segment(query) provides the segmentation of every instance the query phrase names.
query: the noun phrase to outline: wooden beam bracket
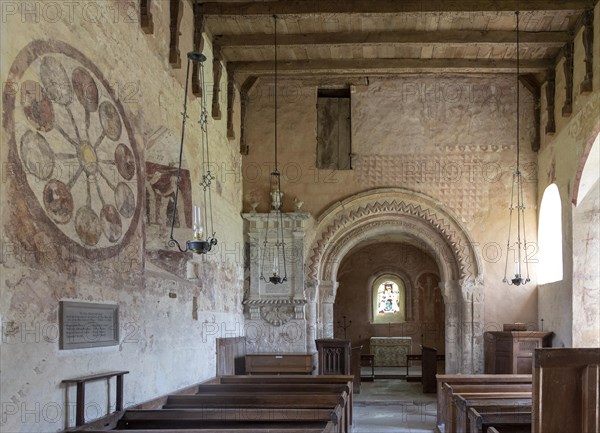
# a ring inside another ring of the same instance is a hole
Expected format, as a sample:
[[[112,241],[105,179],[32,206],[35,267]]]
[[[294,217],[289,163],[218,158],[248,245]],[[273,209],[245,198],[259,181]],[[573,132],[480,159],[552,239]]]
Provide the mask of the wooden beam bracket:
[[[519,76],[520,82],[529,90],[533,97],[534,103],[534,126],[536,133],[532,145],[532,150],[535,152],[539,151],[541,143],[540,128],[541,118],[541,85],[533,73]]]
[[[555,68],[550,68],[547,72],[546,78],[547,82],[546,92],[547,114],[546,134],[553,134],[556,132],[555,113]]]
[[[212,107],[212,117],[217,120],[221,119],[220,96],[220,86],[223,67],[221,62],[222,58],[221,53],[221,49],[219,45],[213,43],[213,84]]]
[[[573,77],[574,59],[573,61],[574,43],[570,42],[565,45],[564,56],[565,59],[563,64],[565,80],[565,102],[562,108],[562,116],[567,117],[571,115],[573,110]]]
[[[583,34],[583,42],[585,53],[585,76],[580,86],[580,93],[589,93],[593,91],[593,41],[594,31],[593,27],[594,15],[594,10],[588,10],[584,13],[583,20],[584,29]]]
[[[204,16],[201,14],[199,4],[194,4],[193,10],[194,16],[193,50],[199,53],[203,53],[204,49],[204,41],[203,37],[205,22]],[[202,97],[202,91],[199,76],[199,67],[198,63],[194,62],[192,72],[192,93],[198,97]]]
[[[179,16],[181,5],[181,0],[170,0],[170,34],[169,57],[169,62],[172,67],[176,69],[181,69],[181,59],[179,47]]]
[[[241,115],[240,124],[240,155],[248,155],[249,151],[249,147],[246,143],[245,130],[245,117],[246,113],[249,94],[252,89],[255,85],[257,81],[258,77],[254,76],[250,76],[245,80],[240,89],[240,117]]]
[[[142,30],[146,34],[153,34],[154,28],[153,17],[151,11],[151,0],[140,0],[140,26]]]
[[[228,80],[227,89],[227,135],[228,139],[233,140],[235,139],[235,133],[234,129],[233,118],[235,98],[235,94],[236,90],[235,88],[234,73],[232,65],[227,64],[226,70],[227,74],[227,82]]]

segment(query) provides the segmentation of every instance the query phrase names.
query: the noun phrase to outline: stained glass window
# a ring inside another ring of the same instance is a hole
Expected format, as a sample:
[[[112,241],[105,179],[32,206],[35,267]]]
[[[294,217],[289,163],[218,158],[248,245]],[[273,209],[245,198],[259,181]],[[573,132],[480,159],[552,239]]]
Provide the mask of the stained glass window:
[[[395,282],[389,281],[381,283],[378,289],[377,297],[378,313],[381,314],[391,314],[400,312],[400,300],[399,287]]]
[[[380,324],[387,323],[403,323],[406,319],[406,289],[403,280],[395,275],[388,274],[380,277],[373,282],[371,288],[371,296],[372,302],[371,306],[372,316],[372,323],[376,323]]]

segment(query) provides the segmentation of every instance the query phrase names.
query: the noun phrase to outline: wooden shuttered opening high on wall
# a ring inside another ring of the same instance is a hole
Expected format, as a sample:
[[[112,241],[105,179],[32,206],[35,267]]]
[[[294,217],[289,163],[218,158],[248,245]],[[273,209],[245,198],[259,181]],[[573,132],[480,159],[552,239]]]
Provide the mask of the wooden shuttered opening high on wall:
[[[324,169],[347,170],[352,169],[351,162],[351,106],[350,89],[322,90],[318,90],[317,109],[317,169]]]

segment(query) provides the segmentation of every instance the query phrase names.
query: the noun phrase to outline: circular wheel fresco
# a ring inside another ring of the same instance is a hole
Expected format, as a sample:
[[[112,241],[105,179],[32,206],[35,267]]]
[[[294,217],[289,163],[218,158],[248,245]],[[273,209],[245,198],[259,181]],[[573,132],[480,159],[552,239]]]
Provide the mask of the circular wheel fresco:
[[[6,137],[9,142],[9,157],[18,188],[34,216],[44,221],[49,235],[57,242],[69,244],[76,252],[89,258],[107,258],[115,255],[129,240],[135,231],[139,218],[143,188],[139,154],[132,129],[121,104],[97,67],[82,54],[69,45],[56,41],[34,41],[21,51],[12,65],[4,92],[4,121]]]

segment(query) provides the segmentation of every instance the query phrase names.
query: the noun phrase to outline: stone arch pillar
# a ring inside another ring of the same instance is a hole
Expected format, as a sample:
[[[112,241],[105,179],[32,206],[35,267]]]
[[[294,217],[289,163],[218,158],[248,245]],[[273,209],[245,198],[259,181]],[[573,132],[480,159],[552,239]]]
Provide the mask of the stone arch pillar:
[[[446,314],[446,372],[478,373],[483,371],[483,323],[484,319],[482,267],[480,258],[469,235],[454,215],[427,196],[399,188],[373,190],[349,198],[333,206],[319,218],[315,238],[308,253],[307,275],[305,280],[315,286],[318,293],[319,304],[315,326],[319,328],[321,337],[333,337],[333,304],[337,290],[337,272],[342,259],[354,248],[378,236],[391,235],[402,237],[403,241],[419,247],[434,257],[439,267]]]

